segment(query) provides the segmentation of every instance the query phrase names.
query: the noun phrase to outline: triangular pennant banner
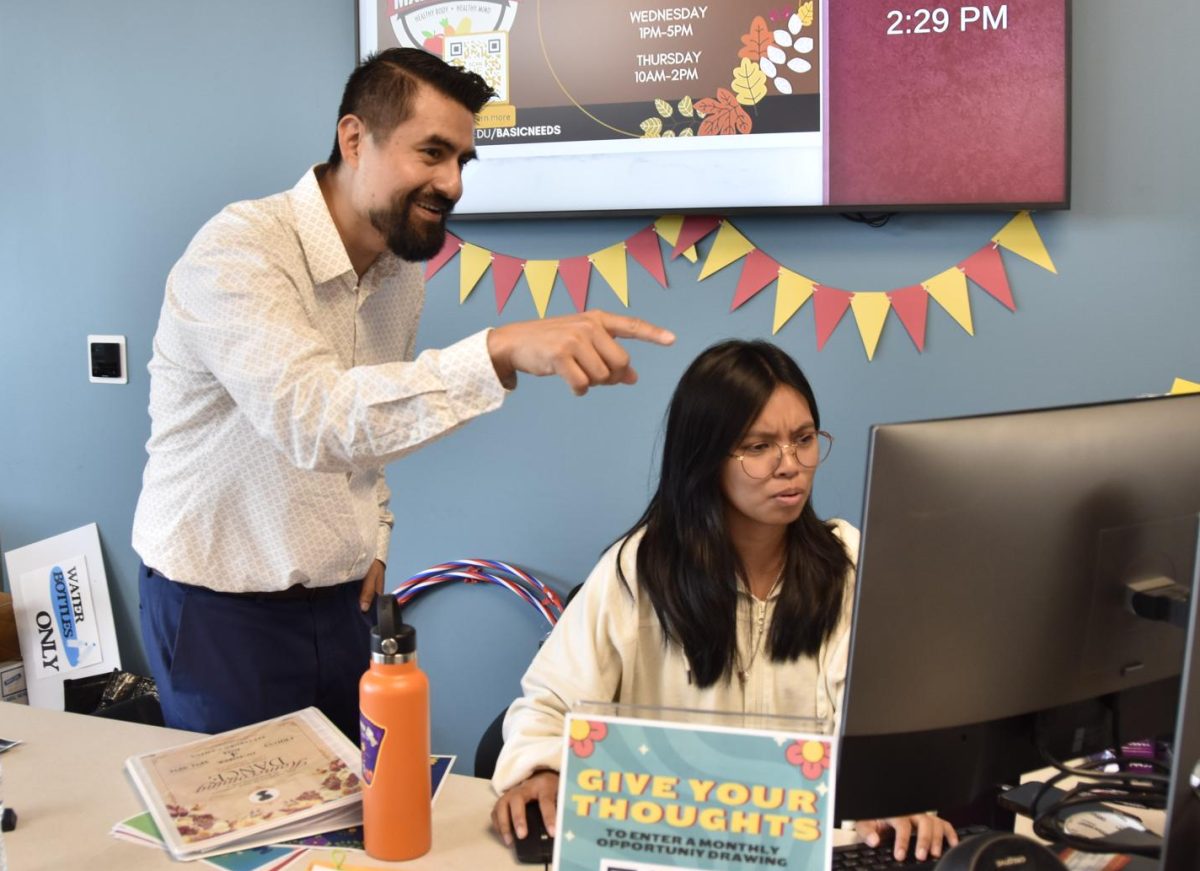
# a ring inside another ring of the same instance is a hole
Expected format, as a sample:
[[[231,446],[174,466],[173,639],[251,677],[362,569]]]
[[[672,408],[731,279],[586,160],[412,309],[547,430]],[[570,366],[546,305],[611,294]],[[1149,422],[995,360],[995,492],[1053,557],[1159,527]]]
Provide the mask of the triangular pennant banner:
[[[732,312],[756,294],[780,275],[780,265],[760,249],[756,248],[746,257],[730,309]]]
[[[749,253],[755,246],[728,221],[723,221],[700,274],[697,280],[703,280]]]
[[[671,259],[674,259],[689,249],[716,229],[721,223],[721,219],[715,216],[690,215],[684,217],[671,254]]]
[[[1055,274],[1057,271],[1049,255],[1028,211],[1021,211],[991,239],[1003,247]]]
[[[966,276],[958,267],[953,266],[923,283],[926,290],[954,319],[968,334],[973,335],[973,329]]]
[[[447,231],[444,244],[440,251],[426,263],[425,280],[431,279],[459,250],[462,240]]]
[[[558,271],[574,304],[577,311],[581,312],[586,309],[591,266],[591,262],[587,256],[580,256],[559,261]]]
[[[654,226],[649,226],[626,240],[626,248],[629,254],[651,274],[662,287],[667,287],[667,283],[659,240],[655,230]]]
[[[984,290],[1003,304],[1011,311],[1015,311],[1015,304],[997,243],[989,243],[972,255],[958,264],[967,276]]]
[[[558,260],[530,260],[525,262],[524,271],[529,288],[540,318],[544,318],[553,287],[558,267]]]
[[[492,257],[491,252],[468,242],[461,247],[460,266],[460,303],[464,302],[470,294],[490,265]]]
[[[852,295],[851,306],[868,359],[872,360],[890,307],[890,303],[886,294],[881,292],[859,292]]]
[[[660,218],[655,222],[654,227],[657,233],[673,247],[677,243],[684,221],[684,215],[668,215]],[[694,244],[680,252],[672,251],[672,260],[680,254],[694,264],[699,258]]]
[[[494,282],[497,313],[501,313],[512,293],[518,278],[521,274],[525,262],[520,259],[493,252],[492,273]]]
[[[814,282],[806,277],[785,268],[779,269],[775,304],[773,334],[777,333],[780,329],[813,294]]]
[[[821,350],[850,305],[852,293],[819,285],[814,285],[813,292],[814,317],[816,325],[817,337],[817,349]]]
[[[620,300],[624,306],[628,307],[628,282],[625,243],[618,243],[591,255],[592,263]]]
[[[684,216],[680,215],[666,215],[657,219],[654,224],[655,231],[669,244],[673,246],[676,244],[684,221]]]
[[[927,311],[929,294],[923,286],[915,285],[886,293],[892,308],[896,313],[919,352],[923,352],[925,340]]]

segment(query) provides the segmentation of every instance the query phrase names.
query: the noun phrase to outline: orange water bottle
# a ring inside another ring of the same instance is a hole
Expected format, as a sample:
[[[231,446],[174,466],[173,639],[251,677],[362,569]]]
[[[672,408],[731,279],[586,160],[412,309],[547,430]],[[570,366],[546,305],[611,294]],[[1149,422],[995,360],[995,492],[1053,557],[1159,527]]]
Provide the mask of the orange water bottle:
[[[427,676],[417,667],[415,628],[402,623],[394,595],[380,595],[377,606],[378,622],[371,635],[371,664],[360,682],[360,719],[363,777],[364,842],[367,853],[375,859],[393,861],[413,859],[427,853],[431,845],[431,791],[429,692]]]

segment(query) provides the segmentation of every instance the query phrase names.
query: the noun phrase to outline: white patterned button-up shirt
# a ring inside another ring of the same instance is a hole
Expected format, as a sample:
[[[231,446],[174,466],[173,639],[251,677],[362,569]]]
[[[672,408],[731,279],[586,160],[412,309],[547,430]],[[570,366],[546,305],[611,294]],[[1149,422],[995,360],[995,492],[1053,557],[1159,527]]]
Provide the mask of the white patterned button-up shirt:
[[[149,456],[133,524],[133,546],[146,565],[175,580],[230,592],[281,590],[298,583],[316,587],[361,578],[376,558],[386,561],[392,522],[383,466],[501,404],[505,392],[487,355],[486,330],[442,350],[429,350],[412,359],[424,294],[422,266],[384,253],[358,281],[312,169],[289,192],[228,206],[201,229],[169,276],[151,361]]]

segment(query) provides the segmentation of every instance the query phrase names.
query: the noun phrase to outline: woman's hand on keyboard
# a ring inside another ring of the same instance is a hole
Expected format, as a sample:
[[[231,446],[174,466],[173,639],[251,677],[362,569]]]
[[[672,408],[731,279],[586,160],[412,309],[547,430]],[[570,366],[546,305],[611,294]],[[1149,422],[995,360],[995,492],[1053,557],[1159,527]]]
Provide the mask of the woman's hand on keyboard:
[[[894,855],[897,860],[905,860],[915,832],[915,857],[919,860],[924,860],[931,855],[936,859],[942,855],[944,843],[952,847],[958,843],[957,834],[951,825],[934,814],[927,813],[885,819],[860,821],[856,823],[856,830],[859,837],[872,847],[878,846],[887,830],[892,829],[895,833]]]

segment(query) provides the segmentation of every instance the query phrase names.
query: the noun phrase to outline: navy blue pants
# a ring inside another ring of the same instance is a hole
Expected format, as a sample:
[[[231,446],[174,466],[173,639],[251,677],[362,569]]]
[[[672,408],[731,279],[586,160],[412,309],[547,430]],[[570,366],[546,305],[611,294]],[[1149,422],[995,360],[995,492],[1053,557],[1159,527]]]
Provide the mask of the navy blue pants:
[[[143,565],[139,571],[140,619],[145,652],[159,692],[166,726],[208,733],[224,731],[311,706],[319,707],[356,745],[359,741],[358,683],[369,664],[369,632],[374,613],[363,614],[357,603],[362,584],[356,581],[314,591],[302,598],[282,600],[250,594],[228,594],[172,581]]]

